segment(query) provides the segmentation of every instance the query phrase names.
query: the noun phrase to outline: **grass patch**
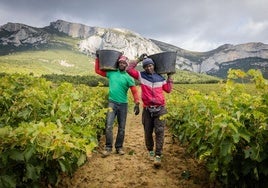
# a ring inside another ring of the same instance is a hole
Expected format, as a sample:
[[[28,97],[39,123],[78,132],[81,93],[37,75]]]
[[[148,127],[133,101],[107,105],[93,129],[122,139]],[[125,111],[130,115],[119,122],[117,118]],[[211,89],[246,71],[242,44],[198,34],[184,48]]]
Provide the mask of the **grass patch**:
[[[0,56],[0,66],[1,70],[7,73],[32,73],[37,76],[45,74],[55,74],[78,75],[86,75],[90,73],[93,73],[94,69],[94,59],[88,57],[84,54],[74,51],[57,49],[57,50],[30,51],[15,53],[10,55]]]

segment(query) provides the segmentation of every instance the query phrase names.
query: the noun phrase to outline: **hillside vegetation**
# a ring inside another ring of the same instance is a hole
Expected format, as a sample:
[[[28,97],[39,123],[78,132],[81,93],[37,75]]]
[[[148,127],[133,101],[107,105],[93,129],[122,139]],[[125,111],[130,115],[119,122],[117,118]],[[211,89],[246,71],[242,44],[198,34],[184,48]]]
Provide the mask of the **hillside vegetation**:
[[[22,73],[32,73],[37,76],[45,74],[56,74],[79,75],[86,75],[93,72],[93,66],[90,64],[93,64],[93,59],[89,59],[86,55],[73,51],[56,49],[58,50],[31,51],[15,53],[10,55],[0,56],[0,66],[3,71],[7,73],[13,73],[17,72]]]
[[[48,75],[52,74],[61,75],[78,76],[96,75],[94,71],[94,58],[85,55],[76,51],[59,49],[52,50],[28,51],[15,53],[8,55],[0,56],[0,68],[1,72],[8,73],[15,73],[32,74],[36,76]],[[174,76],[174,83],[217,83],[220,79],[215,77],[204,74],[199,74],[187,71],[177,70]]]
[[[94,56],[89,56],[84,53],[80,52],[78,48],[79,39],[70,37],[62,33],[57,33],[54,31],[50,31],[51,35],[47,44],[36,46],[24,46],[20,47],[2,46],[0,52],[0,68],[1,72],[8,73],[15,73],[32,74],[36,76],[49,75],[53,75],[84,76],[92,75],[96,76],[94,69]],[[177,69],[174,78],[174,83],[217,83],[220,79],[216,77],[211,76],[204,74],[200,74],[188,71],[183,71]],[[143,68],[139,67],[140,71]]]
[[[6,73],[18,73],[33,74],[39,76],[46,74],[54,74],[77,75],[87,75],[93,72],[93,66],[90,65],[93,64],[93,59],[89,58],[78,50],[77,45],[79,40],[77,39],[60,34],[55,33],[51,35],[47,44],[41,45],[37,47],[32,46],[14,47],[9,46],[1,49],[1,54],[7,54],[0,56],[0,70]],[[9,52],[12,51],[12,53]]]

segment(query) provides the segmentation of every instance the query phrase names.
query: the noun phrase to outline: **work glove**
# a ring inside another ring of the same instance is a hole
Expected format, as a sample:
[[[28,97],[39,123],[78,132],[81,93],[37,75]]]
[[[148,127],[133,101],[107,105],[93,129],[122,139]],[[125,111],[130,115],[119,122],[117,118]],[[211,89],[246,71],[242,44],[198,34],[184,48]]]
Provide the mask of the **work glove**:
[[[171,73],[167,73],[167,76],[170,76],[174,74],[173,72],[169,72]]]
[[[149,56],[145,53],[144,53],[140,55],[138,59],[139,62],[142,61],[148,57]]]
[[[140,113],[139,104],[135,104],[134,109],[134,114],[137,115]]]
[[[99,50],[96,50],[96,58],[99,58]]]

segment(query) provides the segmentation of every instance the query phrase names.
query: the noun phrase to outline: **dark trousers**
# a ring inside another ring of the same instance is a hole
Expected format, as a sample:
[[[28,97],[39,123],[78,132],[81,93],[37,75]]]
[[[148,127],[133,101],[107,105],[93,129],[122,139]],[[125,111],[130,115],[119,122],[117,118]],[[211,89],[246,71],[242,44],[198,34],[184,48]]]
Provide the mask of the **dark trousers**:
[[[164,141],[164,129],[166,122],[165,120],[160,120],[160,116],[166,114],[167,112],[166,108],[164,107],[163,106],[159,112],[150,113],[148,109],[144,108],[143,110],[142,117],[142,123],[144,127],[145,137],[145,144],[148,151],[153,151],[154,149],[154,144],[155,146],[155,154],[161,156],[162,154],[163,147]],[[155,133],[155,145],[154,142],[153,133]]]
[[[106,126],[105,135],[106,133],[106,150],[112,150],[113,146],[113,127],[116,116],[117,118],[118,126],[118,130],[116,138],[115,147],[117,149],[122,148],[123,146],[124,139],[125,135],[125,127],[126,123],[128,106],[127,103],[119,103],[111,101],[109,101],[108,107],[110,108],[109,109],[107,113]]]

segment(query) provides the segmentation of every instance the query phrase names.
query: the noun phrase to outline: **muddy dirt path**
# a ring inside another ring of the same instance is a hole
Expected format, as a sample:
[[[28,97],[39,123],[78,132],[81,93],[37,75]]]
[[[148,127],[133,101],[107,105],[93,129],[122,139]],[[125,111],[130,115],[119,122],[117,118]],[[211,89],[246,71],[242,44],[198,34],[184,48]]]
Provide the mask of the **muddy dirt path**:
[[[128,114],[124,147],[125,155],[120,156],[114,152],[109,156],[105,158],[101,158],[101,152],[104,147],[104,136],[101,140],[100,145],[88,160],[86,164],[81,167],[71,178],[67,177],[62,180],[59,185],[60,188],[108,188],[140,188],[149,187],[160,188],[164,187],[173,188],[177,187],[182,188],[203,188],[214,187],[209,184],[209,176],[202,164],[198,164],[195,160],[185,153],[185,149],[180,146],[178,142],[174,142],[166,127],[165,134],[165,141],[163,153],[162,165],[160,169],[155,169],[153,166],[153,162],[149,160],[148,153],[146,150],[144,142],[143,128],[141,124],[141,115]],[[183,173],[184,171],[189,172],[190,176]],[[117,129],[115,126],[114,133],[116,133]]]

